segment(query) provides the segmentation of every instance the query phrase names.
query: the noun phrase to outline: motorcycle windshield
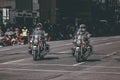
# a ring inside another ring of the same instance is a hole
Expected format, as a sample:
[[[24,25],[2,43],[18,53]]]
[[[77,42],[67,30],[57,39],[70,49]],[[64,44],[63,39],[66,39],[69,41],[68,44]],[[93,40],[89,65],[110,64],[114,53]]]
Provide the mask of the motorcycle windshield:
[[[78,40],[83,40],[83,36],[81,35],[79,35],[78,38]]]
[[[86,40],[87,37],[84,35],[79,35],[78,38],[78,40],[84,40],[82,41]]]
[[[41,39],[41,35],[34,35],[34,39],[40,40]]]

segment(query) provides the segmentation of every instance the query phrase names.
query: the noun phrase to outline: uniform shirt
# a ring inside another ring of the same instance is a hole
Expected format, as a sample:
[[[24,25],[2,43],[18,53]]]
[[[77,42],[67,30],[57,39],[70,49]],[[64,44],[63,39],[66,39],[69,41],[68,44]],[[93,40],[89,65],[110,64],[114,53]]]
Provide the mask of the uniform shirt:
[[[34,35],[38,35],[38,36],[42,37],[42,39],[46,38],[44,37],[45,31],[43,30],[39,30],[35,29],[33,33],[33,37],[34,39]]]
[[[27,36],[28,29],[22,29],[22,36]]]

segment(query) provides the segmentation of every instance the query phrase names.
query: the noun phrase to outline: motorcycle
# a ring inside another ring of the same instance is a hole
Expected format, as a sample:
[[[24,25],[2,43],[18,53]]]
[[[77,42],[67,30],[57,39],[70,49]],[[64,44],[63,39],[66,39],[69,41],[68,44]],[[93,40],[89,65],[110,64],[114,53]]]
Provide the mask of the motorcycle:
[[[87,44],[89,43],[86,42],[87,37],[83,35],[79,35],[76,42],[75,54],[76,62],[78,62],[82,61],[87,60],[90,55],[91,55],[92,51],[92,46]]]
[[[34,35],[34,39],[32,43],[32,50],[33,60],[35,60],[35,61],[39,59],[43,59],[45,55],[49,52],[49,45],[47,44],[45,45],[43,41],[42,36],[38,35]]]
[[[77,39],[76,40],[77,36],[74,36],[73,39],[72,43],[73,43],[71,50],[72,55],[74,56],[75,55],[75,51]]]
[[[32,54],[32,35],[30,35],[28,39],[28,50],[29,54]]]

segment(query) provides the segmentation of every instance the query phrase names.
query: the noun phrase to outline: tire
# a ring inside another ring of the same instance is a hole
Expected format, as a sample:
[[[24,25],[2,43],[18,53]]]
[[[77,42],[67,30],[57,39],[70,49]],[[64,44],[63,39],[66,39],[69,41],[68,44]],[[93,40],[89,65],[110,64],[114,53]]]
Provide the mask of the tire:
[[[31,54],[32,54],[32,50],[29,46],[28,48],[28,53]]]
[[[80,62],[81,60],[81,54],[77,51],[75,51],[75,54],[76,62]]]
[[[42,60],[43,59],[42,50],[39,45],[38,47],[38,52],[39,60]]]
[[[50,47],[47,43],[46,48],[46,49],[49,53],[50,51]]]
[[[39,54],[39,58],[41,61],[44,57],[43,54],[42,56],[40,52]]]
[[[28,52],[31,56],[32,55],[32,51],[30,50],[28,50]]]
[[[71,52],[74,57],[75,54],[75,50],[71,49]]]
[[[84,61],[88,60],[88,58],[91,54],[92,53],[92,49],[90,45],[89,47],[91,48],[88,48],[86,52],[83,54],[82,58]]]
[[[37,59],[37,51],[32,51],[33,56],[33,60],[36,61]]]

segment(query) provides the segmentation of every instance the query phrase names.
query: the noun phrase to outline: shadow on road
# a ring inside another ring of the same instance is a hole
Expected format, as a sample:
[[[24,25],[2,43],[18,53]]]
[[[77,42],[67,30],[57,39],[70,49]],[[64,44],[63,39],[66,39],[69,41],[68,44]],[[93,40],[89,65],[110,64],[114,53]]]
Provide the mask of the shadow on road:
[[[59,59],[59,57],[44,57],[44,58],[40,60],[52,60]]]
[[[84,62],[93,62],[102,61],[99,59],[89,59]]]
[[[116,58],[115,60],[119,62],[120,62],[120,58]]]

